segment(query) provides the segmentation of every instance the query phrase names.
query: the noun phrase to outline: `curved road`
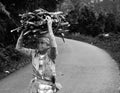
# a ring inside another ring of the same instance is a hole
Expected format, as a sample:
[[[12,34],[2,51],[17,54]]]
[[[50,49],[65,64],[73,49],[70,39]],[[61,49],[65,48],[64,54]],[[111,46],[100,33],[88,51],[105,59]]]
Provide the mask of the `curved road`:
[[[63,87],[59,93],[119,93],[118,88],[120,85],[119,72],[117,64],[112,59],[106,52],[94,46],[81,42],[66,39],[66,43],[64,44],[61,39],[57,38],[58,45],[59,49],[59,54],[56,61],[57,79],[62,85]],[[31,64],[23,68],[9,76],[1,81],[0,82],[0,93],[28,93],[27,90],[28,85],[30,80],[32,76],[31,74],[32,70]]]

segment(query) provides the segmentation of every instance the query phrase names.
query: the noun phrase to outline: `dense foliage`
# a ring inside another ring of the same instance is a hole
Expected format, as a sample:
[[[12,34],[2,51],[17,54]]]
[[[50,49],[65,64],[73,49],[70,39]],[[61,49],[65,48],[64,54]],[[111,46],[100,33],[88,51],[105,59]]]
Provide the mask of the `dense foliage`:
[[[69,27],[71,33],[77,33],[75,32],[87,35],[96,36],[100,34],[107,33],[111,33],[109,32],[115,33],[119,33],[120,25],[119,20],[120,22],[120,16],[116,16],[114,13],[106,12],[104,11],[103,13],[102,9],[100,13],[99,11],[99,13],[93,9],[93,7],[87,6],[86,5],[79,10],[79,11],[75,9],[70,11],[67,16],[68,21],[71,23],[70,29]]]

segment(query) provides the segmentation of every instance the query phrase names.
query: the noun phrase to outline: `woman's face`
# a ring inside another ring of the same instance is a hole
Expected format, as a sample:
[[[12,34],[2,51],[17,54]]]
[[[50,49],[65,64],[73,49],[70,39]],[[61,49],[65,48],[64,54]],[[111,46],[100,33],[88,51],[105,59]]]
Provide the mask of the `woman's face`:
[[[49,49],[50,47],[48,43],[44,40],[40,40],[38,45],[38,49],[39,51],[43,51]]]

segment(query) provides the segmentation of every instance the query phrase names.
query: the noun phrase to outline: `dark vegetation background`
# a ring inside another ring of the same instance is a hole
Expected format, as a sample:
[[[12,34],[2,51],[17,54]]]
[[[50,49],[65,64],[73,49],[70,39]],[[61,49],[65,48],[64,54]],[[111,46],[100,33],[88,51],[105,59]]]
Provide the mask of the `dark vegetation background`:
[[[113,59],[115,59],[119,66],[120,60],[120,56],[119,58],[120,52],[120,24],[120,1],[118,0],[103,0],[103,3],[98,0],[91,0],[95,2],[90,2],[90,0],[22,0],[22,2],[19,0],[0,0],[0,79],[17,70],[29,63],[31,59],[25,55],[24,55],[20,53],[14,49],[17,39],[20,33],[15,32],[11,34],[10,30],[20,26],[20,19],[18,15],[21,13],[26,13],[24,12],[32,11],[38,8],[42,8],[47,10],[50,11],[56,11],[60,10],[64,12],[66,14],[66,18],[69,23],[70,23],[69,32],[65,34],[65,37],[68,38],[86,42],[97,46],[105,50],[112,55]]]

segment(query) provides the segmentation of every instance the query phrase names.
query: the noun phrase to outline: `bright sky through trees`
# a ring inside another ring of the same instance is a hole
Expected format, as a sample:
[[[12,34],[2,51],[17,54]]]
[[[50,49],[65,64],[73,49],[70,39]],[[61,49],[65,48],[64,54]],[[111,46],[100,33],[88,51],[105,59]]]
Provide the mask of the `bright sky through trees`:
[[[94,3],[103,2],[103,0],[91,0],[91,3]]]

